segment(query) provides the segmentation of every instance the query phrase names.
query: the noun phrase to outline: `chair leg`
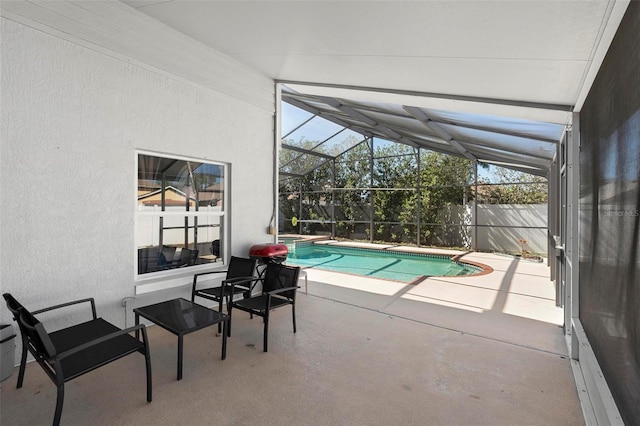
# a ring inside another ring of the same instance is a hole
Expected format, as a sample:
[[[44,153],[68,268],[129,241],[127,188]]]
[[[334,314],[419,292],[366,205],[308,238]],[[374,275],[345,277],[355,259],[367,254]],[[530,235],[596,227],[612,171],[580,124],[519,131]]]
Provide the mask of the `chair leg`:
[[[251,297],[251,291],[248,291],[243,293],[243,298],[245,298],[246,299]],[[250,316],[250,319],[253,319],[253,313],[251,312],[249,312]]]
[[[222,296],[219,299],[218,313],[222,313],[222,308],[224,296]],[[222,324],[220,323],[218,323],[218,333],[219,335],[222,331]],[[227,302],[228,304],[228,301]]]
[[[23,379],[24,379],[26,363],[27,355],[27,348],[24,343],[23,343],[19,373],[18,377],[17,388],[21,388],[23,384]]]
[[[59,426],[61,418],[62,411],[64,399],[64,384],[60,384],[57,388],[57,397],[53,426]]]
[[[150,354],[148,345],[146,346],[145,357],[146,371],[147,393],[147,402],[152,402],[152,378],[151,365]]]
[[[228,326],[227,321],[222,321],[222,353],[221,358],[222,360],[226,359],[226,354],[227,338],[227,334],[226,327]]]
[[[230,337],[231,335],[232,310],[232,304],[228,302],[227,307],[228,305],[228,309],[227,311],[229,318],[226,326],[227,336]]]
[[[264,317],[263,316],[264,324],[264,329],[263,344],[263,348],[264,352],[268,352],[268,323],[269,325],[268,311]]]
[[[295,304],[292,304],[292,308],[293,326],[293,332],[296,333],[296,323],[295,308]]]

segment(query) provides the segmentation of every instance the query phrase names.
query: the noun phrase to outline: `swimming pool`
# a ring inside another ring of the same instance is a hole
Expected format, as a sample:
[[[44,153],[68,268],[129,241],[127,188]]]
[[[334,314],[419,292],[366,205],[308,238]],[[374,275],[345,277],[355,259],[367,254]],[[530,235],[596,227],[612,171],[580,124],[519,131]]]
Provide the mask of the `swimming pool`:
[[[461,262],[453,261],[448,257],[422,254],[406,253],[388,250],[367,249],[307,243],[293,243],[287,242],[289,253],[287,260],[287,264],[309,268],[313,268],[404,282],[412,282],[423,276],[456,276],[473,274],[481,272],[482,268]]]

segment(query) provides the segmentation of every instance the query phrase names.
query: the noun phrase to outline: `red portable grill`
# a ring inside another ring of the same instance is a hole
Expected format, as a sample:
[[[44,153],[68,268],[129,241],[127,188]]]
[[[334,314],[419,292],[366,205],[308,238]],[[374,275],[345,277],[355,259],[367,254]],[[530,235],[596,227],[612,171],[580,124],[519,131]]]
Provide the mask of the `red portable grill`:
[[[288,255],[288,250],[286,244],[269,243],[264,244],[256,244],[250,247],[249,254],[250,258],[258,259],[260,263],[266,264],[271,263],[275,263],[279,264],[284,262]]]

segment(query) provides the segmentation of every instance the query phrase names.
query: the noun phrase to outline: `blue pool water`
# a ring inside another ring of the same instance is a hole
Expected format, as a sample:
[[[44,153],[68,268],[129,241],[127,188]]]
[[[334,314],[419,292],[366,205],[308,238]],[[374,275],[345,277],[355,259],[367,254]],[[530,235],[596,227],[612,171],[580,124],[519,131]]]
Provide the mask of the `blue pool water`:
[[[309,268],[313,268],[404,282],[412,282],[421,276],[454,276],[478,273],[481,269],[464,263],[452,261],[447,257],[443,257],[381,250],[331,246],[305,243],[299,244],[288,243],[289,253],[287,260],[287,264]]]

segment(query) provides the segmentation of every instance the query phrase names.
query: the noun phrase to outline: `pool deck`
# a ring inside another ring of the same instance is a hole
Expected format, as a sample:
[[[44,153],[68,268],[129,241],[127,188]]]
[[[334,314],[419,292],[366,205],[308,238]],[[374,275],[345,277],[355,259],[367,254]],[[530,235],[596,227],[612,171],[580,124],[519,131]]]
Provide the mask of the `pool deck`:
[[[239,312],[233,315],[233,335],[229,338],[226,361],[219,360],[221,339],[213,326],[185,336],[184,380],[175,379],[176,337],[158,327],[148,327],[153,371],[153,403],[145,402],[144,363],[141,356],[129,356],[66,384],[62,424],[73,425],[153,424],[158,425],[190,424],[339,425],[579,425],[585,424],[562,332],[562,310],[554,306],[554,291],[546,265],[511,257],[480,253],[465,253],[462,257],[492,266],[494,272],[484,276],[429,278],[414,285],[308,269],[308,294],[299,291],[297,302],[297,334],[292,333],[290,309],[275,310],[269,323],[269,353],[262,353],[262,321]],[[35,363],[29,363],[23,389],[15,389],[16,373],[2,383],[0,424],[50,424],[55,403],[55,387]]]
[[[512,256],[487,253],[440,249],[432,249],[390,245],[394,250],[454,256],[461,260],[489,266],[492,270],[489,274],[451,277],[429,277],[412,284],[355,276],[350,276],[312,268],[305,269],[309,283],[309,294],[331,298],[340,297],[342,301],[361,307],[418,321],[436,326],[567,356],[567,350],[562,332],[563,310],[555,305],[555,285],[549,278],[549,269],[545,262],[531,261]],[[365,243],[357,243],[359,247],[373,248]],[[354,246],[353,243],[334,243],[339,245]],[[550,336],[548,332],[551,327],[554,332]]]

